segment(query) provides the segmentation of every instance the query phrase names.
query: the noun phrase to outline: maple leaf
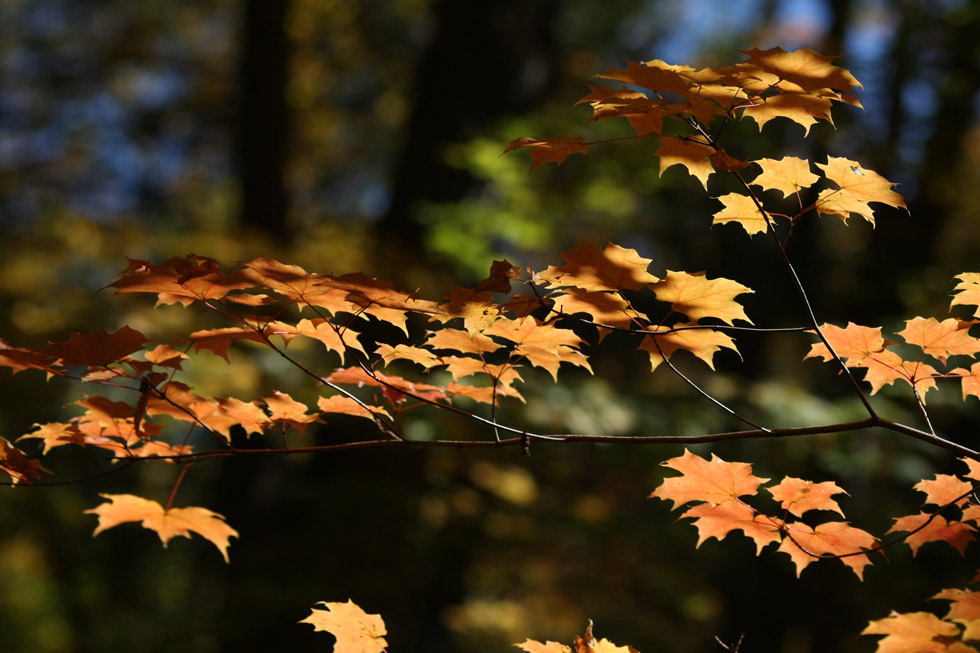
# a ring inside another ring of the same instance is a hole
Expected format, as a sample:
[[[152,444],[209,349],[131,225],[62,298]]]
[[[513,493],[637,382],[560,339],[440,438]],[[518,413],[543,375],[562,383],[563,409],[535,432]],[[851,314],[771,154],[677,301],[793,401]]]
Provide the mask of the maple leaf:
[[[107,502],[84,512],[98,515],[98,524],[92,536],[123,523],[139,521],[144,528],[156,531],[165,548],[170,539],[177,536],[190,537],[191,532],[197,533],[215,545],[219,549],[227,564],[229,560],[227,551],[230,537],[238,537],[238,533],[226,524],[222,516],[204,508],[198,507],[172,508],[165,510],[158,502],[127,494],[100,494]]]
[[[930,542],[945,541],[959,551],[961,555],[965,555],[965,547],[974,539],[972,533],[976,530],[967,523],[959,521],[948,521],[941,515],[930,515],[920,512],[919,514],[896,518],[888,533],[903,531],[911,532],[904,541],[912,548],[913,556],[923,544]]]
[[[978,481],[980,481],[980,462],[972,459],[963,457],[963,458],[958,459],[967,465],[969,471],[964,475],[968,478]]]
[[[122,272],[119,280],[107,286],[114,288],[116,294],[133,293],[155,293],[158,298],[157,305],[180,303],[186,307],[195,301],[219,300],[225,297],[230,291],[248,288],[254,284],[239,270],[223,275],[216,260],[191,254],[183,258],[175,257],[159,265],[144,260],[130,259],[127,269]]]
[[[734,223],[740,225],[750,236],[759,233],[765,233],[768,229],[768,224],[765,217],[754,200],[750,196],[737,193],[729,193],[729,194],[715,198],[723,204],[723,209],[714,214],[713,224],[725,224]]]
[[[980,273],[964,273],[954,277],[960,281],[954,288],[953,292],[957,293],[950,302],[950,308],[957,305],[975,306],[974,316],[980,318]]]
[[[252,433],[261,434],[272,423],[263,409],[255,402],[246,402],[233,397],[197,401],[190,404],[195,413],[196,417],[210,429],[230,440],[231,429],[236,426],[241,426],[247,435]]]
[[[752,161],[762,169],[762,173],[750,182],[751,185],[760,186],[765,190],[775,190],[779,192],[785,197],[795,194],[815,184],[820,178],[812,173],[809,161],[795,157],[788,156],[778,160],[765,158]]]
[[[58,358],[66,365],[83,365],[91,367],[105,366],[141,349],[148,340],[143,334],[125,325],[113,334],[103,329],[82,333],[71,334],[68,340],[49,344],[41,349],[42,353]]]
[[[151,350],[147,350],[144,355],[147,361],[157,366],[164,367],[176,370],[181,370],[182,361],[189,358],[186,354],[175,349],[170,344],[161,344]]]
[[[40,369],[50,373],[54,373],[54,368],[52,365],[52,356],[28,349],[24,348],[12,347],[4,340],[0,338],[0,365],[10,367],[15,374],[26,369]]]
[[[735,302],[736,295],[755,292],[734,281],[722,278],[708,279],[704,272],[693,273],[668,271],[665,280],[653,286],[653,290],[658,300],[672,305],[672,310],[684,314],[691,320],[695,322],[707,317],[716,318],[730,325],[737,319],[752,323],[745,314],[742,306]]]
[[[638,348],[649,353],[651,364],[651,370],[655,370],[665,359],[669,359],[677,350],[687,351],[703,361],[713,370],[713,355],[723,347],[738,352],[733,340],[728,335],[710,328],[682,328],[696,326],[692,324],[677,324],[672,327],[650,327],[646,331],[661,334],[645,336]]]
[[[839,157],[828,157],[828,164],[815,164],[823,170],[826,178],[837,185],[839,189],[824,189],[819,195],[815,205],[818,213],[839,216],[845,224],[850,214],[857,214],[874,225],[873,211],[868,204],[872,202],[881,203],[898,208],[908,209],[900,194],[892,190],[893,184],[875,172],[864,168],[857,162]]]
[[[42,453],[46,455],[51,449],[61,446],[72,444],[84,446],[86,442],[85,436],[76,423],[56,423],[34,424],[34,430],[19,437],[17,441],[28,439],[36,439],[41,440],[43,444]]]
[[[648,498],[657,498],[673,502],[672,510],[694,501],[716,505],[735,500],[741,496],[757,494],[758,486],[770,480],[752,475],[751,464],[738,462],[726,462],[713,453],[710,462],[686,449],[684,454],[661,463],[661,465],[681,472],[681,476],[664,479],[662,483]]]
[[[796,522],[788,526],[788,535],[783,539],[778,551],[788,554],[796,565],[797,577],[801,574],[802,570],[821,556],[840,556],[841,562],[850,567],[859,578],[863,580],[863,569],[872,562],[865,553],[854,555],[860,551],[870,549],[876,545],[877,540],[867,532],[851,526],[845,522],[826,522],[813,527],[801,522]]]
[[[336,638],[335,653],[382,653],[387,645],[384,635],[386,635],[386,627],[380,615],[369,614],[349,600],[345,603],[317,602],[309,616],[299,622],[312,624],[316,631],[330,632]]]
[[[491,353],[501,348],[500,344],[481,332],[472,333],[464,330],[447,328],[431,333],[426,343],[434,350],[454,350],[462,353],[477,354]]]
[[[980,362],[973,364],[970,369],[958,368],[951,370],[948,375],[951,377],[961,377],[962,396],[965,401],[971,395],[980,398]]]
[[[687,138],[668,136],[661,136],[661,145],[654,155],[660,158],[660,175],[669,168],[675,165],[680,165],[686,168],[689,173],[700,181],[706,191],[708,177],[716,171],[709,159],[716,152],[711,146],[693,139],[693,137]]]
[[[322,421],[318,415],[306,413],[308,409],[306,405],[295,400],[287,394],[276,390],[271,397],[262,398],[270,412],[270,420],[274,423],[280,423],[302,431],[311,423]]]
[[[545,163],[554,162],[560,166],[571,154],[588,152],[588,146],[582,137],[558,137],[539,139],[527,137],[521,137],[510,142],[505,149],[505,153],[520,148],[531,148],[531,170]]]
[[[544,323],[530,315],[516,320],[502,319],[497,321],[486,331],[487,335],[503,338],[514,343],[514,353],[525,358],[531,365],[545,369],[557,380],[557,375],[561,361],[592,371],[588,359],[578,348],[585,342],[569,329],[559,328],[549,323]]]
[[[965,640],[980,640],[980,592],[974,592],[969,590],[953,589],[945,589],[931,598],[936,599],[947,600],[952,602],[945,618],[947,620],[956,622],[962,625],[965,629],[961,636]]]
[[[733,530],[742,530],[745,535],[755,541],[758,554],[766,545],[781,540],[780,524],[767,516],[758,513],[746,504],[735,501],[728,501],[715,505],[704,503],[689,508],[680,518],[694,518],[694,525],[699,531],[698,548],[705,541],[713,537],[722,540]]]
[[[744,64],[748,67],[754,67],[771,75],[782,81],[795,85],[798,90],[815,92],[827,89],[835,89],[848,92],[855,88],[864,88],[849,71],[831,64],[837,57],[823,55],[806,47],[789,53],[778,46],[767,50],[752,49],[739,51],[750,56]]]
[[[881,327],[866,327],[849,322],[847,327],[843,328],[827,323],[820,326],[821,331],[837,355],[852,365],[860,365],[870,356],[884,351],[887,343],[881,333]],[[833,356],[825,345],[821,342],[813,344],[810,351],[804,358],[820,357],[826,362],[833,360]]]
[[[513,265],[506,260],[493,260],[488,278],[480,282],[476,285],[475,290],[479,292],[488,292],[509,293],[511,289],[511,280],[520,278],[522,273],[521,268]]]
[[[868,626],[862,631],[861,635],[882,635],[886,636],[878,643],[877,653],[947,653],[948,649],[944,640],[959,635],[959,630],[955,624],[940,619],[931,613],[921,612],[906,613],[902,614],[892,611],[888,617],[878,620],[870,621]]]
[[[51,473],[38,461],[31,458],[12,444],[4,437],[0,436],[0,470],[10,475],[14,483],[23,481],[30,484],[32,479],[40,479],[44,473]]]
[[[331,383],[340,383],[353,384],[380,388],[386,395],[392,404],[400,403],[406,400],[407,396],[413,396],[430,401],[448,400],[446,389],[438,386],[420,383],[415,383],[394,375],[388,375],[375,371],[370,374],[360,367],[352,368],[339,368],[329,375],[325,380]]]
[[[348,311],[355,314],[364,314],[397,327],[407,335],[407,313],[412,312],[433,315],[437,315],[442,311],[435,302],[418,299],[415,294],[402,291],[386,281],[378,280],[361,273],[349,273],[338,277],[332,276],[318,276],[315,281],[315,287],[321,291],[325,289],[329,293],[344,292],[344,299],[349,305]]]
[[[691,105],[669,103],[663,100],[654,100],[641,93],[632,91],[625,87],[615,90],[605,87],[590,87],[592,92],[579,100],[576,105],[587,102],[591,104],[593,111],[593,120],[600,120],[621,117],[626,119],[640,138],[652,134],[658,134],[662,131],[664,119],[669,116],[678,115],[686,110],[692,109]]]
[[[604,292],[592,292],[575,287],[565,289],[560,293],[554,296],[553,310],[563,314],[571,315],[581,313],[589,315],[592,321],[598,324],[622,328],[629,328],[640,316],[619,294]],[[606,328],[599,332],[607,332]]]
[[[708,158],[716,169],[733,172],[737,172],[742,170],[749,166],[750,162],[738,159],[731,156],[721,148],[717,148]]]
[[[345,414],[373,419],[377,416],[391,417],[389,413],[383,408],[375,406],[367,405],[368,411],[359,403],[350,397],[338,395],[330,397],[320,397],[317,402],[318,408],[325,413],[336,413]]]
[[[658,282],[660,279],[646,272],[652,260],[641,257],[635,250],[621,247],[610,242],[603,250],[585,241],[581,241],[577,246],[561,255],[566,262],[565,266],[551,266],[546,270],[536,275],[537,279],[557,287],[571,286],[590,291],[616,291],[624,289],[634,290],[643,288],[649,284]]]
[[[906,328],[897,334],[904,338],[908,343],[921,347],[924,353],[938,359],[945,364],[948,357],[954,355],[966,355],[971,356],[980,351],[980,339],[970,336],[968,330],[972,324],[951,318],[940,322],[933,318],[917,317],[906,321]]]
[[[549,641],[542,643],[528,638],[525,642],[514,644],[515,647],[522,649],[530,653],[573,653],[570,647],[559,642]]]
[[[491,326],[501,315],[502,311],[491,293],[467,288],[454,288],[445,297],[448,301],[438,306],[442,314],[433,316],[435,319],[445,321],[459,317],[463,318],[464,328],[473,335]]]
[[[654,91],[664,91],[682,94],[687,94],[691,82],[681,72],[691,71],[695,69],[685,66],[672,66],[660,60],[652,60],[641,64],[628,60],[626,69],[611,69],[596,76],[605,79],[610,79],[645,88]]]
[[[830,497],[836,494],[848,494],[835,483],[830,481],[817,483],[793,477],[785,477],[779,484],[767,489],[777,501],[780,501],[783,509],[798,517],[802,517],[805,512],[812,510],[832,510],[844,516],[844,514],[835,500]]]
[[[228,361],[228,350],[233,340],[246,340],[265,344],[266,338],[259,330],[249,327],[226,327],[192,332],[186,340],[192,342],[198,352],[204,349],[209,350]]]
[[[966,495],[973,491],[973,485],[956,476],[944,474],[937,474],[933,480],[922,480],[912,487],[928,495],[924,503],[940,506],[951,504],[956,501],[961,504],[967,501]]]
[[[893,351],[885,349],[885,345],[894,344],[883,339],[880,327],[871,328],[849,323],[845,329],[829,324],[820,325],[821,331],[834,350],[846,362],[847,368],[862,367],[867,369],[865,380],[872,385],[872,394],[877,393],[882,387],[900,379],[915,386],[924,402],[926,393],[930,390],[936,388],[935,377],[940,376],[938,371],[930,365],[916,361],[906,361]],[[833,361],[833,356],[823,342],[813,344],[810,351],[804,358],[820,357],[825,361]]]
[[[287,346],[292,339],[299,336],[307,337],[318,341],[324,345],[328,351],[335,351],[339,353],[342,361],[346,358],[346,349],[351,348],[366,354],[356,332],[341,329],[325,318],[316,318],[312,320],[304,318],[294,325],[279,321],[268,322],[263,329],[267,335],[276,335],[282,337]],[[262,341],[261,336],[258,341]]]
[[[387,362],[394,360],[408,360],[421,366],[427,369],[439,364],[439,358],[429,350],[402,344],[392,346],[386,343],[380,343],[375,353]]]
[[[803,126],[805,131],[804,135],[808,135],[810,127],[819,120],[824,120],[832,123],[830,99],[807,93],[781,93],[754,99],[748,104],[742,105],[744,115],[753,119],[761,130],[769,122],[777,118],[787,118]]]

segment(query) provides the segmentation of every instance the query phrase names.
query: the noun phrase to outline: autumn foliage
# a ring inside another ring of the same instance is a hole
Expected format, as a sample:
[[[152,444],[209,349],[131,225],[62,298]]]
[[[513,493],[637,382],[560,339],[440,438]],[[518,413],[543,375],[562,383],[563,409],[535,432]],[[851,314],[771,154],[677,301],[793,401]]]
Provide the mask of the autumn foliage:
[[[833,156],[816,163],[797,158],[741,160],[724,149],[720,136],[724,123],[750,119],[760,128],[781,117],[809,129],[820,120],[830,123],[833,103],[857,105],[858,80],[828,57],[805,48],[795,52],[749,49],[746,60],[728,67],[698,69],[655,61],[632,63],[597,76],[623,86],[595,86],[579,101],[592,107],[594,120],[625,118],[639,139],[655,141],[660,171],[680,165],[706,189],[712,175],[730,176],[741,190],[720,196],[713,224],[735,225],[749,237],[770,239],[796,292],[797,327],[776,329],[754,324],[739,299],[758,290],[704,271],[668,271],[661,279],[648,271],[652,260],[616,244],[579,243],[553,265],[537,270],[495,260],[486,279],[472,287],[444,289],[442,296],[400,288],[362,274],[325,275],[263,257],[228,268],[209,258],[192,255],[159,263],[134,259],[109,287],[117,294],[150,294],[158,306],[176,304],[210,314],[222,323],[160,343],[129,327],[75,334],[35,350],[0,342],[0,363],[16,373],[33,370],[108,391],[77,400],[78,415],[64,422],[38,424],[14,444],[3,438],[0,465],[16,483],[43,484],[53,472],[29,451],[82,446],[126,464],[160,462],[181,465],[170,498],[112,494],[88,511],[98,518],[95,535],[131,521],[156,532],[164,545],[175,536],[201,535],[227,559],[234,527],[206,507],[174,506],[176,491],[191,462],[243,454],[232,443],[233,429],[266,440],[249,454],[280,455],[375,447],[516,447],[526,454],[539,443],[692,444],[745,438],[790,437],[880,429],[933,444],[962,460],[961,475],[939,475],[914,485],[924,496],[920,512],[895,518],[890,531],[875,535],[848,521],[837,499],[848,493],[831,480],[756,477],[750,464],[686,453],[662,463],[674,473],[649,495],[666,502],[697,529],[697,544],[738,531],[752,540],[759,555],[768,550],[787,555],[797,576],[813,565],[845,564],[859,579],[887,546],[945,543],[963,555],[980,524],[975,484],[980,481],[980,452],[935,432],[925,404],[931,391],[980,397],[980,338],[970,333],[980,315],[980,273],[958,274],[949,308],[961,317],[913,317],[895,334],[876,326],[827,324],[818,318],[785,247],[799,222],[824,217],[875,221],[875,206],[906,207],[894,184],[856,161]],[[627,339],[657,374],[672,374],[730,417],[734,430],[697,436],[659,435],[624,437],[590,434],[532,433],[506,423],[507,402],[524,402],[522,386],[530,368],[539,368],[556,380],[568,369],[590,372],[605,337],[614,332]],[[712,369],[719,350],[738,352],[737,338],[745,332],[762,334],[795,332],[800,359],[832,365],[867,413],[863,419],[847,423],[774,425],[758,424],[724,405],[675,366],[676,356],[689,356]],[[265,347],[301,371],[317,391],[315,401],[302,401],[275,389],[253,400],[205,394],[181,381],[185,361],[206,351],[230,361],[232,349]],[[943,618],[922,611],[872,620],[863,633],[882,637],[878,651],[977,651],[980,640],[980,600],[968,589],[944,589],[935,596],[951,605]],[[336,651],[381,652],[387,646],[383,621],[349,602],[320,604],[303,622],[336,636]],[[402,431],[400,416],[415,408],[451,411],[470,419],[477,435],[461,440],[413,440]],[[589,152],[599,144],[580,137],[521,138],[507,144],[506,151],[528,149],[532,168]],[[917,426],[895,422],[879,415],[870,397],[890,384],[902,388],[922,418]],[[516,646],[531,653],[633,651],[594,636],[590,627],[570,645],[527,640]],[[357,417],[366,427],[343,442],[290,442],[339,415]],[[333,356],[328,368],[290,347],[296,340],[311,343]],[[767,196],[794,200],[793,212],[771,212]]]

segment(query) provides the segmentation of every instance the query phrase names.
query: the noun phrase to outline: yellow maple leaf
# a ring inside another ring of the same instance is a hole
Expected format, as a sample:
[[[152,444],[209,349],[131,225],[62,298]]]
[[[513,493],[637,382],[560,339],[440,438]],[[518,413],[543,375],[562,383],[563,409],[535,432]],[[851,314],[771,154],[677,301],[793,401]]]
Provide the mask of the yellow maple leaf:
[[[723,204],[723,209],[714,214],[713,224],[739,224],[750,236],[759,233],[764,233],[769,229],[764,216],[750,196],[737,193],[729,193],[729,194],[715,198]]]
[[[881,203],[898,208],[908,209],[901,195],[891,189],[895,185],[874,171],[863,168],[859,163],[842,157],[828,157],[828,164],[815,164],[823,170],[826,178],[836,184],[840,188],[823,190],[819,195],[816,204],[817,213],[839,216],[844,223],[851,214],[858,214],[874,226],[874,217],[869,202]]]
[[[655,154],[660,160],[660,174],[672,166],[679,165],[685,167],[690,174],[698,179],[706,190],[708,177],[716,170],[709,159],[714,153],[714,149],[707,144],[688,138],[683,138],[671,136],[661,136],[661,145]]]
[[[696,322],[709,317],[718,319],[730,325],[737,319],[752,323],[746,315],[742,306],[735,301],[735,297],[742,294],[755,292],[746,286],[725,278],[708,279],[704,272],[693,273],[668,271],[665,280],[653,286],[654,293],[659,301],[672,304],[672,310],[685,315],[691,320]]]
[[[384,635],[386,635],[386,627],[380,615],[369,614],[349,600],[345,603],[335,603],[321,602],[317,603],[309,616],[299,622],[313,624],[315,631],[323,631],[331,633],[337,640],[334,649],[335,653],[382,653],[387,645]]]
[[[778,160],[765,158],[752,161],[762,169],[762,173],[749,183],[753,185],[760,186],[765,190],[775,190],[779,192],[785,197],[798,193],[802,189],[807,188],[818,182],[820,178],[811,171],[809,161],[795,157],[788,156]]]
[[[215,545],[222,554],[226,562],[229,561],[227,551],[230,537],[238,537],[238,533],[226,523],[221,515],[200,507],[171,508],[166,510],[157,502],[128,494],[100,494],[107,502],[84,512],[98,515],[99,522],[92,536],[123,523],[139,521],[144,528],[156,531],[165,548],[170,539],[177,536],[190,537],[191,532],[197,533]]]

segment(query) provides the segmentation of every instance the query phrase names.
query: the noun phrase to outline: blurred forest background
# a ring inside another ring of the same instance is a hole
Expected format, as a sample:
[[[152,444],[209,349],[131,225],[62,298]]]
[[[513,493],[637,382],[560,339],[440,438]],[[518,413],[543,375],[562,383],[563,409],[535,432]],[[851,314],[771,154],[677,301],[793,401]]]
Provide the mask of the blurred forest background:
[[[152,299],[99,292],[134,257],[158,261],[192,252],[230,262],[264,255],[324,273],[363,271],[432,297],[484,277],[494,257],[541,269],[582,239],[631,247],[655,261],[650,271],[705,269],[758,290],[744,301],[757,326],[801,325],[803,320],[768,241],[709,224],[718,205],[678,167],[659,177],[650,142],[611,144],[529,174],[526,153],[499,155],[518,136],[628,134],[625,124],[588,124],[589,107],[573,107],[593,75],[632,59],[716,66],[741,61],[738,49],[805,46],[833,55],[863,83],[864,111],[840,105],[833,126],[768,125],[761,136],[750,121],[728,133],[728,150],[746,158],[848,156],[900,184],[912,213],[880,211],[877,226],[824,219],[802,225],[790,247],[822,321],[893,325],[913,315],[946,315],[953,274],[977,270],[980,241],[980,3],[965,0],[689,0],[681,2],[610,0],[371,0],[179,0],[5,0],[0,6],[0,334],[12,344],[34,346],[83,330],[129,324],[152,337],[202,322],[202,315],[175,306],[152,311]],[[175,505],[203,505],[225,515],[238,532],[227,566],[208,542],[177,539],[165,551],[152,532],[127,525],[91,539],[98,491],[136,491],[164,502],[179,471],[168,464],[132,467],[104,483],[4,490],[0,513],[0,649],[38,653],[97,651],[221,652],[329,650],[330,636],[296,624],[316,601],[353,601],[386,619],[392,652],[504,651],[526,638],[568,641],[594,618],[598,635],[646,651],[709,652],[745,633],[743,652],[874,651],[875,641],[857,636],[868,620],[920,608],[941,587],[964,585],[978,565],[972,548],[965,562],[945,548],[926,546],[914,560],[906,547],[895,547],[859,580],[839,562],[818,563],[797,580],[789,560],[736,537],[695,548],[696,532],[647,496],[664,476],[658,463],[681,452],[680,447],[537,446],[526,461],[517,452],[381,451],[198,464],[181,487]],[[737,427],[662,369],[650,375],[646,356],[619,350],[613,336],[595,376],[527,377],[528,406],[506,406],[505,419],[539,431],[617,434],[694,434]],[[756,473],[836,481],[851,493],[842,506],[853,523],[878,534],[920,505],[911,483],[956,468],[948,455],[876,433],[727,445],[711,448],[726,460],[754,460]],[[697,376],[717,397],[766,424],[789,426],[857,418],[862,413],[829,367],[802,361],[810,339],[739,337],[744,362],[729,352],[717,356],[719,375]],[[3,371],[0,433],[12,441],[36,423],[62,419],[81,389]],[[191,385],[247,399],[303,382],[273,359],[240,351],[230,367],[214,356],[191,369]],[[976,445],[977,401],[964,406],[953,391],[929,400],[936,426],[953,440]],[[431,411],[417,410],[404,427],[415,437],[487,438],[492,435]],[[55,470],[104,470],[101,458],[60,450],[45,463]],[[919,423],[902,393],[884,391],[883,414]],[[678,360],[690,374],[704,375],[700,361]],[[714,180],[709,196],[729,192]]]

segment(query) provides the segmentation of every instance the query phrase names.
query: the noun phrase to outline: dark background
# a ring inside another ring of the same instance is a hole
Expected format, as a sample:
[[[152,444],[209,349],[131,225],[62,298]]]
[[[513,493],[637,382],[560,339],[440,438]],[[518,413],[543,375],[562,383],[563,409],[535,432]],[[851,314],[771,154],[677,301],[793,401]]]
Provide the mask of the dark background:
[[[803,224],[789,247],[821,321],[893,326],[914,315],[945,317],[954,274],[975,269],[980,248],[978,94],[980,79],[980,6],[976,2],[762,1],[722,2],[338,0],[230,1],[9,0],[0,5],[0,271],[0,334],[13,345],[39,345],[75,331],[128,324],[156,338],[197,324],[202,315],[176,307],[152,310],[152,300],[97,292],[134,258],[160,260],[192,252],[230,262],[265,255],[328,274],[362,270],[432,297],[484,277],[494,257],[541,269],[580,240],[617,242],[653,259],[652,272],[707,270],[758,290],[744,301],[756,325],[799,325],[803,321],[768,242],[709,222],[724,183],[713,179],[708,192],[676,167],[659,178],[651,142],[612,144],[529,174],[526,154],[500,155],[508,141],[524,135],[628,134],[624,126],[588,123],[588,107],[574,107],[593,75],[631,59],[716,66],[740,61],[739,49],[807,46],[840,59],[862,82],[864,110],[837,106],[834,127],[770,124],[761,135],[751,122],[730,131],[728,150],[747,158],[848,156],[900,184],[911,213],[881,210],[876,224],[827,218]],[[944,586],[963,586],[978,565],[972,548],[964,562],[942,545],[927,545],[916,558],[899,546],[867,570],[863,584],[838,561],[813,565],[797,580],[787,557],[768,551],[757,559],[752,543],[738,536],[694,549],[696,533],[647,496],[664,476],[658,463],[682,451],[681,447],[538,446],[526,460],[516,452],[367,452],[198,464],[182,484],[176,505],[203,505],[224,514],[241,535],[230,547],[230,565],[205,541],[177,539],[163,550],[152,532],[126,525],[91,539],[98,492],[134,492],[165,502],[179,470],[162,464],[131,468],[102,482],[6,490],[0,506],[0,644],[4,652],[325,650],[331,638],[297,623],[316,601],[353,601],[386,619],[390,651],[498,651],[526,638],[568,641],[593,618],[597,635],[647,651],[716,651],[746,633],[742,651],[873,651],[874,639],[857,637],[869,619],[931,607],[925,600]],[[619,434],[703,433],[738,426],[612,336],[592,378],[571,371],[560,385],[529,375],[526,406],[509,407],[508,420],[544,431]],[[754,461],[756,475],[835,480],[852,494],[841,503],[854,524],[878,534],[920,506],[911,485],[924,476],[958,470],[949,456],[878,432],[711,447],[724,459]],[[860,418],[861,411],[833,371],[801,359],[809,338],[738,339],[742,356],[720,354],[712,377],[698,361],[681,361],[716,397],[769,424],[794,425]],[[64,419],[81,388],[0,372],[0,434],[12,441],[36,423]],[[250,397],[302,383],[271,359],[243,354],[230,365],[203,355],[188,377],[203,392]],[[933,418],[946,437],[972,445],[978,410],[951,390],[929,399]],[[416,437],[492,438],[444,415],[420,412],[404,425]],[[68,477],[106,468],[102,460],[59,451],[45,464]],[[919,424],[905,394],[888,389],[877,401],[884,414]],[[355,426],[340,422],[315,437]]]

